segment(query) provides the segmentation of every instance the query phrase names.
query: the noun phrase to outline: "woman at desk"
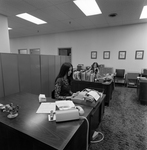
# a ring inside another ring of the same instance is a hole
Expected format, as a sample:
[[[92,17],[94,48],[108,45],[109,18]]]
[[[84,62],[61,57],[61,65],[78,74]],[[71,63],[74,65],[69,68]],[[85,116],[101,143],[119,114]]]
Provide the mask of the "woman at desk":
[[[91,71],[93,72],[90,72],[94,74],[94,78],[96,79],[100,76],[99,73],[99,66],[97,62],[94,62],[91,67]]]
[[[60,71],[58,75],[55,80],[55,94],[54,92],[55,99],[62,100],[66,99],[66,97],[68,97],[72,95],[73,94],[71,90],[71,84],[73,73],[73,67],[71,63],[64,62],[66,63],[62,64],[61,69],[60,67]]]

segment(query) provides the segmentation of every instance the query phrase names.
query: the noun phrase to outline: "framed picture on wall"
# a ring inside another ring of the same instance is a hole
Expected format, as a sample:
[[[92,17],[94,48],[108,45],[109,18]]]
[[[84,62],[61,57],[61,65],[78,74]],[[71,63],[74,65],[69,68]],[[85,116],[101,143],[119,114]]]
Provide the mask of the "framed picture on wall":
[[[40,55],[40,48],[34,48],[30,49],[30,54],[36,54]]]
[[[26,49],[18,49],[18,54],[28,54],[28,50]]]
[[[119,51],[118,56],[119,59],[126,59],[126,51]]]
[[[91,51],[91,59],[97,59],[97,51]]]
[[[104,51],[103,54],[103,59],[110,59],[110,51]]]
[[[142,50],[137,50],[135,54],[135,59],[143,59],[144,53],[144,51]]]

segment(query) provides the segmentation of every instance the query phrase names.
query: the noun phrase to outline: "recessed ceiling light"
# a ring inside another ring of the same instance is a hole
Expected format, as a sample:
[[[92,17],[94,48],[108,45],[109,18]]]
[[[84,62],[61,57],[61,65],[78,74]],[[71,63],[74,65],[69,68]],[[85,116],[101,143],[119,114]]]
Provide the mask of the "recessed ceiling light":
[[[21,14],[16,15],[16,16],[31,22],[37,24],[38,25],[48,23],[42,20],[27,13],[23,13]]]
[[[142,12],[140,16],[140,19],[146,19],[147,17],[147,6],[144,6]]]
[[[74,0],[73,2],[77,5],[86,16],[88,16],[100,14],[102,13],[96,1],[94,0]]]
[[[117,13],[113,13],[109,14],[109,17],[116,17],[117,15]]]
[[[8,30],[12,30],[13,29],[8,27]]]

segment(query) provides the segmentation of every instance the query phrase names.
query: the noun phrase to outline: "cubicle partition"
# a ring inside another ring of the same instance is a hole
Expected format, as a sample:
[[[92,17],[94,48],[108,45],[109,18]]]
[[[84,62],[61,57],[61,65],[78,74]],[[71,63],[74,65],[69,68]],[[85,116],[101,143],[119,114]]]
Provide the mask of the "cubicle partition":
[[[19,74],[19,78],[20,92],[24,91],[30,93],[32,92],[31,87],[31,66],[30,59],[30,55],[18,55],[18,66]]]
[[[1,54],[1,58],[2,70],[2,74],[4,86],[4,94],[5,96],[10,95],[14,93],[20,92],[19,91],[19,83],[18,68],[17,54]]]
[[[65,62],[69,62],[70,60],[69,56],[63,56],[47,55],[19,54],[1,53],[0,56],[0,97],[7,96],[15,93],[22,92],[26,92],[39,95],[40,93],[45,94],[48,98],[51,94],[51,92],[54,88],[54,84],[55,78],[59,72],[60,66]]]
[[[0,58],[0,97],[3,97],[4,95],[3,83],[2,70],[1,55]]]

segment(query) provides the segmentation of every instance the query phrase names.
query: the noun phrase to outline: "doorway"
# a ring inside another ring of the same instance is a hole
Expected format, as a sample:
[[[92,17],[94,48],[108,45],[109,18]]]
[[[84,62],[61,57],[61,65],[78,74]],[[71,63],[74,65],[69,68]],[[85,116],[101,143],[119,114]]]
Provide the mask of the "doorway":
[[[70,60],[71,63],[71,58],[72,52],[71,48],[58,48],[58,55],[67,56],[69,56]]]

